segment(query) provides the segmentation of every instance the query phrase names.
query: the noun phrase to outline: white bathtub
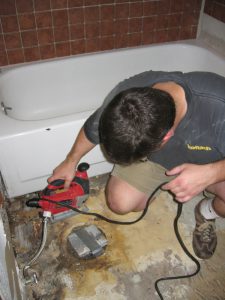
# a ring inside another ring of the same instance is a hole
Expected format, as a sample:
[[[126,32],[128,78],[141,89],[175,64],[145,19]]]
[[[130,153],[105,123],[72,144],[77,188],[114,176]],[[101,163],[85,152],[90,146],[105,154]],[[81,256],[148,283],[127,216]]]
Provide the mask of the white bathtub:
[[[8,197],[13,197],[40,190],[45,187],[47,178],[57,164],[62,161],[71,147],[78,132],[85,120],[102,102],[107,93],[121,80],[137,73],[147,70],[162,70],[169,71],[180,70],[185,72],[197,70],[217,72],[225,77],[225,62],[224,58],[192,41],[185,43],[174,43],[115,51],[71,57],[63,59],[31,64],[3,70],[0,76],[0,100],[5,106],[13,108],[7,111],[8,117],[4,114],[3,109],[0,113],[0,166],[1,174]],[[92,176],[110,171],[112,166],[106,162],[99,148],[97,147],[83,159],[91,164],[89,175]]]

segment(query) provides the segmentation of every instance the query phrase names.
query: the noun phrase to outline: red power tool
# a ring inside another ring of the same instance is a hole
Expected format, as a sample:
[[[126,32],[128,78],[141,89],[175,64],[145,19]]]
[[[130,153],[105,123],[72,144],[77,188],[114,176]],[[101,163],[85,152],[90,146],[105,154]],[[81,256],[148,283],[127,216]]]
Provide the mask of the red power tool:
[[[74,178],[71,183],[70,188],[67,190],[64,189],[64,180],[58,179],[50,183],[43,191],[39,193],[39,198],[29,199],[25,204],[30,207],[35,207],[42,208],[43,212],[50,212],[52,216],[52,221],[57,221],[78,213],[69,208],[61,205],[57,204],[57,202],[79,209],[81,206],[87,199],[89,195],[89,181],[87,171],[89,167],[88,162],[79,164]],[[45,201],[49,199],[51,201]],[[54,201],[55,203],[51,202]]]

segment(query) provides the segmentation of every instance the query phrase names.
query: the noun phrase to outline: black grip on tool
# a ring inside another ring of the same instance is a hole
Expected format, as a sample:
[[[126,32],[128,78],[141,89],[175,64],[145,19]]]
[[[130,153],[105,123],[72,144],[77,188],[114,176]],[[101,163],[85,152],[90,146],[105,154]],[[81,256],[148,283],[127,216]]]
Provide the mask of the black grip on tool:
[[[50,185],[58,187],[64,185],[64,182],[66,182],[62,179],[57,179],[53,181],[50,183]]]
[[[81,163],[80,163],[77,168],[77,169],[79,172],[83,172],[89,169],[89,164],[85,162]],[[61,179],[57,179],[53,181],[52,181],[49,185],[58,187],[64,185],[65,181],[66,180]],[[73,180],[74,182],[75,178],[75,176]]]
[[[26,205],[29,207],[33,207],[40,208],[39,204],[39,200],[41,199],[37,198],[33,198],[31,199],[30,199],[26,201]]]
[[[89,164],[85,162],[79,164],[77,169],[79,170],[77,171],[83,172],[89,169]]]
[[[66,182],[62,179],[57,179],[53,181],[48,184],[47,186],[42,192],[43,195],[47,196],[51,195],[53,191],[57,190],[59,188],[63,188],[64,186],[64,182]]]
[[[47,187],[43,190],[43,194],[47,196],[51,194],[53,191],[57,189],[57,187],[62,188],[64,187],[65,180],[61,179],[57,179],[49,183]],[[79,172],[83,172],[89,169],[89,164],[84,162],[78,165],[77,169]],[[79,182],[79,178],[75,176],[72,181],[73,182],[77,182],[75,183],[82,184]]]

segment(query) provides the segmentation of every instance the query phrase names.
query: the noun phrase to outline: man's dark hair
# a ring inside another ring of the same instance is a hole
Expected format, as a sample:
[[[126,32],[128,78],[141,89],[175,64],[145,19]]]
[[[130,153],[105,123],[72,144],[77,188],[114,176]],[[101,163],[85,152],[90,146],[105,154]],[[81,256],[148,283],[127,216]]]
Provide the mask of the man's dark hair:
[[[104,110],[100,119],[99,128],[100,142],[107,157],[111,162],[126,165],[142,159],[158,149],[164,137],[169,130],[173,126],[175,118],[175,104],[173,98],[167,92],[149,87],[144,87],[142,88],[132,88],[122,92],[115,96],[111,102],[107,106]]]

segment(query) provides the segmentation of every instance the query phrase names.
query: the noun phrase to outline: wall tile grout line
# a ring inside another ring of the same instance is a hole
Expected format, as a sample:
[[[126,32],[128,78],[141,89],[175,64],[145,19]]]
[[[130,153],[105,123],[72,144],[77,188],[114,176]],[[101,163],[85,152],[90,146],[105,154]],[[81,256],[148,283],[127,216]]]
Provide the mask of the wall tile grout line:
[[[37,2],[33,0],[21,2],[17,0],[11,0],[8,8],[0,5],[0,14],[2,28],[0,35],[2,39],[1,46],[0,66],[6,64],[17,63],[40,60],[57,57],[110,50],[179,40],[196,38],[200,6],[201,0],[187,1],[181,0],[171,1],[167,0],[105,1],[87,1],[87,0],[75,2],[69,0],[62,2],[55,2],[52,0],[40,0]],[[215,11],[215,0],[211,0],[208,10]],[[13,27],[14,18],[16,18],[18,25],[18,31],[15,25]],[[222,14],[217,8],[216,14],[222,19]],[[225,17],[225,5],[224,7],[224,19]]]

